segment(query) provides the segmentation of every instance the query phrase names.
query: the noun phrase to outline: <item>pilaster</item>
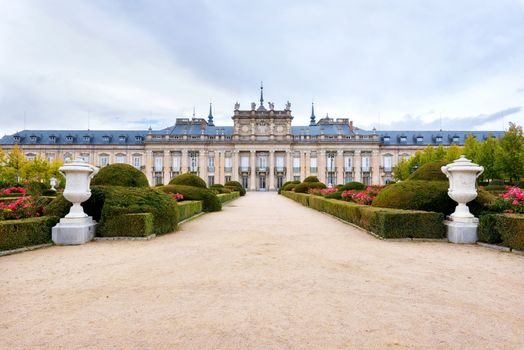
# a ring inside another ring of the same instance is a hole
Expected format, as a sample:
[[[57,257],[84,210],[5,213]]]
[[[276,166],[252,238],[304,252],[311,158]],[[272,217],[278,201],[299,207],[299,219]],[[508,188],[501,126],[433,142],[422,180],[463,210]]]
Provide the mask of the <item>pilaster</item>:
[[[250,178],[249,189],[252,191],[256,191],[256,151],[251,149],[250,154],[250,172],[251,170]]]
[[[268,185],[269,183],[269,188],[268,188],[270,191],[275,190],[275,154],[274,150],[270,150],[269,153],[269,169],[268,174],[269,180]]]
[[[354,171],[353,180],[359,182],[363,181],[362,180],[362,175],[361,163],[362,165],[361,156],[361,151],[359,150],[355,150],[354,152],[353,161],[353,165]]]
[[[343,173],[344,169],[343,150],[337,150],[336,160],[335,165],[336,163],[336,184],[343,184]]]

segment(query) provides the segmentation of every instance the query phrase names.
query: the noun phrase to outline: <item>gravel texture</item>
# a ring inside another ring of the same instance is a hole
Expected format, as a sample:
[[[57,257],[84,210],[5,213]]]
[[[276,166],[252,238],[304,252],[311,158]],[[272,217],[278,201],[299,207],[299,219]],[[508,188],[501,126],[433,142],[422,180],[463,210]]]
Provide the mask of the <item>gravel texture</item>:
[[[207,214],[182,226],[179,232],[162,236],[150,241],[99,241],[80,246],[53,247],[0,258],[0,349],[339,349],[522,349],[524,342],[524,256],[491,250],[477,245],[460,246],[442,242],[391,242],[378,240],[359,230],[273,193],[249,193],[218,212]]]

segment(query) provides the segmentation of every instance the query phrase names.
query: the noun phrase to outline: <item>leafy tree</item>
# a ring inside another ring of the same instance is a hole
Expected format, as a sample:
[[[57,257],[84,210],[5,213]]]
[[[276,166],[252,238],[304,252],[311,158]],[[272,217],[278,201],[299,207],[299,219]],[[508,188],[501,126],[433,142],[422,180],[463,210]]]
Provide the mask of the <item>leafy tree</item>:
[[[407,179],[407,178],[410,174],[410,168],[411,166],[409,160],[402,158],[398,163],[393,169],[393,176],[397,181],[401,181]]]
[[[522,128],[515,123],[510,122],[510,128],[505,132],[504,136],[499,139],[500,146],[497,158],[498,165],[505,177],[509,178],[510,182],[517,180],[524,174],[524,138]]]
[[[493,179],[500,178],[500,169],[497,163],[498,148],[500,147],[497,141],[493,138],[491,134],[488,134],[487,140],[479,144],[479,148],[475,162],[484,167],[484,171],[482,175],[481,174],[482,179],[490,180]]]
[[[444,158],[445,161],[451,162],[459,158],[462,153],[463,153],[462,148],[455,144],[452,144],[446,151],[446,155]]]
[[[48,180],[48,174],[50,166],[49,162],[38,155],[33,160],[25,162],[20,171],[20,174],[23,179],[29,179],[35,181],[42,182],[40,181]]]
[[[479,148],[480,144],[479,143],[474,136],[470,133],[467,137],[463,148],[463,153],[466,157],[467,158],[477,163],[478,161]]]

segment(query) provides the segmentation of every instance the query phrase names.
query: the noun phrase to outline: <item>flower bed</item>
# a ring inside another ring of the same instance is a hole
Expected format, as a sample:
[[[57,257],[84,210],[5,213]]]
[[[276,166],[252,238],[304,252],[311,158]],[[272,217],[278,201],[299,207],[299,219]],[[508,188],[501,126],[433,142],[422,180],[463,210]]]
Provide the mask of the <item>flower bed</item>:
[[[346,190],[341,193],[342,200],[348,201],[352,201],[359,204],[366,205],[371,205],[372,202],[383,187],[381,186],[368,186],[365,190],[361,191],[353,189],[354,190]]]
[[[499,195],[495,203],[495,207],[501,211],[508,213],[524,213],[524,190],[518,187],[506,187],[506,192]]]
[[[13,220],[43,216],[43,213],[48,199],[41,197],[24,196],[16,199],[12,199],[4,201],[0,201],[0,220]]]
[[[318,188],[311,188],[308,190],[308,194],[316,195],[325,197],[325,196],[338,191],[337,190],[336,188],[322,188],[324,189]]]
[[[26,189],[22,187],[17,186],[15,187],[11,187],[0,190],[0,197],[9,197],[22,196],[26,194]]]

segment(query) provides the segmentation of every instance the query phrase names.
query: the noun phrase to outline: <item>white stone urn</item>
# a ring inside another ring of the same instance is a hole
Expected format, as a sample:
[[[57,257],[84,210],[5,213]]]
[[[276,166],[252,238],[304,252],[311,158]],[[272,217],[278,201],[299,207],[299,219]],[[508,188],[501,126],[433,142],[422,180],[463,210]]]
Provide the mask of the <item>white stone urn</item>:
[[[460,158],[449,164],[441,167],[442,172],[449,178],[450,185],[448,189],[448,194],[452,199],[458,203],[455,212],[451,214],[451,220],[462,222],[472,222],[476,220],[470,212],[466,204],[476,198],[477,194],[477,191],[475,186],[477,177],[483,173],[484,169],[483,167],[473,163],[462,155]]]
[[[90,181],[98,172],[98,168],[85,162],[83,159],[76,159],[75,160],[59,168],[59,170],[64,176],[66,180],[66,185],[63,194],[65,198],[73,204],[69,213],[64,217],[70,219],[83,218],[87,217],[81,205],[84,202],[89,199],[91,195],[90,186]]]

